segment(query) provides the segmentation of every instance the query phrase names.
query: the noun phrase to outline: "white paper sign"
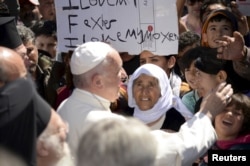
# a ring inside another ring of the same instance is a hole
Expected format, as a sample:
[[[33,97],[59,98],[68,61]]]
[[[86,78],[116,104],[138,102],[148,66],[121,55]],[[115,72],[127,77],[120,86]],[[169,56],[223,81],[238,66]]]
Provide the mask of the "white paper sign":
[[[239,6],[239,10],[243,15],[250,16],[250,0],[236,0],[236,2]]]
[[[58,50],[60,52],[67,52],[74,49],[79,45],[88,41],[103,41],[109,43],[120,52],[128,52],[131,54],[138,54],[143,50],[149,50],[159,55],[175,54],[178,50],[178,26],[176,6],[176,0],[62,0],[55,0],[57,20]]]

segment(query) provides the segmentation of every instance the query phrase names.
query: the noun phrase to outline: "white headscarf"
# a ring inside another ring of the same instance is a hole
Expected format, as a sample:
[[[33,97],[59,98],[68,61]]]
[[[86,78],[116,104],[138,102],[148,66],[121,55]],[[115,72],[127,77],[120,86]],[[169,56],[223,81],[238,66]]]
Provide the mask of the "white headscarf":
[[[170,85],[174,95],[176,96],[180,96],[180,92],[182,80],[181,80],[180,76],[179,76],[173,71],[171,71],[169,79]]]
[[[180,112],[185,119],[190,119],[193,115],[186,107],[182,102],[180,98],[176,96],[174,96],[171,88],[170,85],[167,75],[163,69],[153,64],[146,64],[141,66],[132,74],[132,75],[129,80],[127,89],[128,95],[128,105],[133,108],[134,108],[134,114],[133,116],[141,120],[146,124],[152,122],[156,121],[158,119],[167,112],[170,108],[174,108],[179,112]],[[141,74],[145,74],[157,78],[158,80],[161,91],[161,96],[158,100],[156,104],[151,109],[144,111],[140,110],[136,103],[136,102],[133,95],[133,86],[134,80],[138,78]]]

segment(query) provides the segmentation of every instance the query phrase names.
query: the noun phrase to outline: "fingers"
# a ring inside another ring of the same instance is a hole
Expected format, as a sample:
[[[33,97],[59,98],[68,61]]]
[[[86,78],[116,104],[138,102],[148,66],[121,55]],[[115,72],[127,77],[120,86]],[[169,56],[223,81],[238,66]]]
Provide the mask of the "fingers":
[[[235,31],[233,34],[234,40],[238,41],[242,41],[243,43],[244,39],[244,38],[240,32]]]
[[[238,58],[238,54],[241,53],[241,49],[240,49],[244,44],[244,40],[241,34],[240,33],[235,31],[233,34],[233,37],[225,36],[224,36],[219,40],[216,41],[217,45],[218,45],[217,52],[217,58],[221,59],[230,60],[237,60]]]
[[[223,36],[221,40],[217,40],[216,43],[218,44],[217,53],[217,58],[222,59],[228,59],[228,54],[227,50],[228,52],[228,47],[232,41],[234,39],[231,39],[231,38],[227,36]]]
[[[231,101],[231,97],[233,94],[233,89],[232,89],[230,84],[224,85],[225,84],[220,84],[218,87],[217,95],[221,98],[223,104],[227,104]]]
[[[233,94],[233,91],[230,84],[222,83],[218,86],[218,87],[210,92],[207,96],[203,98],[201,106],[201,112],[205,113],[206,115],[212,119],[218,114],[223,111],[223,110],[230,101]]]
[[[224,82],[220,84],[216,87],[215,91],[220,92],[222,92],[225,86],[227,86],[226,82]]]
[[[226,85],[226,83],[222,83],[218,86],[217,87],[216,89],[212,89],[207,95],[203,97],[203,101],[207,100],[210,96],[211,99],[211,95],[216,94],[214,93],[219,92],[223,90],[223,89]]]
[[[217,58],[220,59],[231,60],[230,57],[230,48],[227,46],[224,46],[217,48]]]
[[[213,93],[217,93],[216,94],[218,97],[226,99],[226,96],[229,97],[227,96],[231,97],[233,93],[233,91],[230,84],[228,84],[225,82],[224,82],[220,84],[207,95],[206,98]]]
[[[235,15],[238,21],[238,26],[239,26],[238,30],[244,35],[246,35],[249,31],[249,27],[247,21],[247,17],[240,12],[238,4],[235,3],[237,2],[232,1],[231,4],[232,13]]]
[[[238,18],[242,16],[242,14],[239,10],[238,8],[239,8],[238,4],[235,2],[231,2],[231,7],[233,14],[235,14],[237,18],[238,16]]]
[[[222,82],[224,83],[220,83],[215,90],[220,93],[226,94],[231,88],[231,84],[227,84],[226,82]]]
[[[227,46],[234,41],[234,38],[233,38],[229,36],[222,36],[221,39],[216,41],[216,42],[220,48],[222,46]]]

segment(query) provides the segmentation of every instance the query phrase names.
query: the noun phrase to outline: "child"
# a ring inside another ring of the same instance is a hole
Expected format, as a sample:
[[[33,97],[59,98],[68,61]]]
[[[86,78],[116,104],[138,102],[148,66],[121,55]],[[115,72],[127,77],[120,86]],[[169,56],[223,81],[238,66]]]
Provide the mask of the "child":
[[[51,58],[55,60],[56,59],[57,37],[57,31],[56,22],[52,21],[47,21],[42,20],[35,22],[35,24],[30,28],[34,31],[35,35],[35,43],[38,49],[41,50],[48,52]]]
[[[185,78],[185,79],[189,85],[192,89],[192,90],[182,96],[182,101],[191,112],[194,113],[195,105],[199,98],[201,98],[198,96],[200,96],[197,90],[196,80],[196,70],[194,64],[196,57],[197,59],[202,52],[202,50],[198,47],[197,48],[193,48],[189,50],[179,59],[179,63],[180,67],[184,74]]]
[[[201,39],[199,35],[196,33],[191,31],[187,31],[185,32],[184,32],[179,35],[178,46],[178,53],[177,60],[183,56],[189,49],[194,48],[198,46],[200,46]]]
[[[180,62],[182,58],[182,57],[187,51],[200,45],[200,36],[196,33],[191,31],[188,31],[184,32],[179,35],[179,39],[178,44],[179,45],[178,50],[178,54],[176,58],[177,60],[177,64],[176,62],[175,69],[176,73],[180,73],[179,74],[182,80],[181,88],[180,92],[180,96],[181,98],[193,88],[189,86],[189,85],[185,78],[184,72],[185,68],[183,69],[180,68],[180,66],[182,62]],[[179,72],[176,71],[178,70]],[[187,67],[189,67],[188,65]],[[185,65],[185,62],[184,63]]]
[[[234,15],[230,12],[226,10],[220,9],[222,10],[216,10],[209,14],[207,18],[203,23],[202,30],[202,36],[201,45],[213,48],[217,48],[218,47],[217,40],[219,40],[225,35],[229,36],[233,36],[233,32],[238,30],[238,24],[236,19]]]
[[[218,150],[249,150],[250,148],[250,98],[245,95],[241,93],[238,93],[233,95],[230,102],[224,110],[224,111],[219,114],[215,117],[215,121],[214,123],[216,134],[217,132],[218,139],[214,145],[211,149]],[[204,166],[207,165],[208,157],[207,159],[207,156],[202,159],[200,166]]]
[[[202,30],[202,36],[201,45],[204,46],[214,48],[218,48],[219,46],[218,42],[222,40],[224,36],[228,36],[232,37],[233,36],[233,32],[238,30],[238,27],[237,20],[233,14],[227,10],[221,10],[223,9],[219,10],[216,10],[210,13],[207,18],[203,23]],[[242,67],[242,63],[238,60],[239,61],[234,61],[228,60],[226,65],[227,71],[227,73],[231,79],[232,86],[235,92],[241,92],[246,94],[249,91],[250,87],[250,80],[246,79],[248,77],[242,77],[246,74],[244,74],[247,70],[246,71],[241,69],[239,69],[244,67]],[[229,47],[228,50],[228,54],[230,55],[232,51]],[[239,67],[235,67],[238,66],[240,65],[240,68]]]
[[[207,95],[215,88],[221,83],[224,82],[231,83],[231,80],[228,73],[229,72],[226,67],[227,63],[227,61],[226,60],[218,59],[217,57],[217,53],[216,49],[211,48],[207,47],[198,47],[194,49],[193,48],[192,54],[197,54],[198,58],[195,59],[194,63],[195,69],[196,67],[195,76],[195,80],[197,91],[199,92],[199,96],[203,97]],[[201,98],[196,102],[195,109],[194,113],[195,112],[200,109],[199,108],[200,103],[203,99]]]

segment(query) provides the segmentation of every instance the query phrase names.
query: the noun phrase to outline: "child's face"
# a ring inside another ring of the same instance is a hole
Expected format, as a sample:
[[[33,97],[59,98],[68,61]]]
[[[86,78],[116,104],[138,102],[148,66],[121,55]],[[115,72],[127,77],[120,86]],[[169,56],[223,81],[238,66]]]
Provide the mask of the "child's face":
[[[212,89],[216,88],[220,83],[220,82],[217,77],[217,75],[209,74],[202,71],[196,68],[196,80],[197,90],[199,91],[200,95],[201,96],[205,96],[210,93]]]
[[[196,80],[196,69],[194,65],[194,61],[193,61],[190,66],[190,67],[185,69],[185,77],[187,82],[192,89],[197,89]]]
[[[241,129],[243,124],[244,116],[242,110],[236,110],[234,106],[229,106],[225,108],[224,111],[219,114],[215,117],[215,129],[219,140],[230,140],[235,139],[238,135]]]
[[[56,49],[57,41],[53,38],[55,37],[50,36],[40,35],[41,36],[37,36],[35,40],[35,44],[37,47],[37,48],[48,52],[52,57],[53,58],[55,58],[56,54]]]
[[[202,40],[207,43],[208,43],[209,47],[213,48],[217,48],[217,40],[220,40],[224,35],[231,36],[233,35],[233,31],[232,26],[230,22],[224,19],[225,20],[217,21],[213,21],[208,23],[208,26],[206,31],[207,32],[202,34]]]

